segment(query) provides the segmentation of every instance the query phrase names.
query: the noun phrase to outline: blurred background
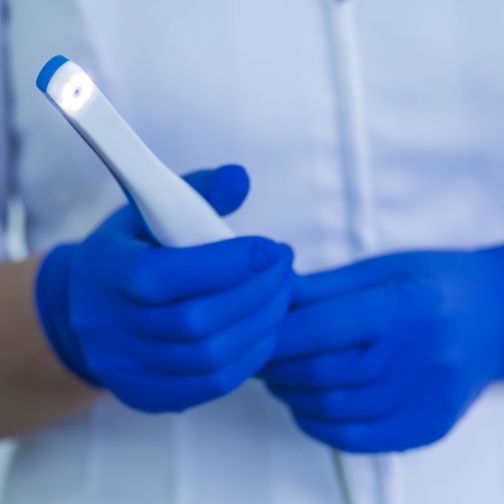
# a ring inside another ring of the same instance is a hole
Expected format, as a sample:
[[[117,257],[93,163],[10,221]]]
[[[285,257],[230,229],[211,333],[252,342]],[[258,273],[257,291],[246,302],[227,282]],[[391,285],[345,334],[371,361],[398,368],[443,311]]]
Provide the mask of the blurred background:
[[[8,211],[7,234],[7,246],[11,257],[15,260],[21,260],[27,257],[28,253],[26,243],[24,238],[25,220],[25,212],[20,200],[15,198],[9,203]],[[0,498],[3,493],[5,479],[8,466],[15,447],[15,442],[10,440],[0,441]]]

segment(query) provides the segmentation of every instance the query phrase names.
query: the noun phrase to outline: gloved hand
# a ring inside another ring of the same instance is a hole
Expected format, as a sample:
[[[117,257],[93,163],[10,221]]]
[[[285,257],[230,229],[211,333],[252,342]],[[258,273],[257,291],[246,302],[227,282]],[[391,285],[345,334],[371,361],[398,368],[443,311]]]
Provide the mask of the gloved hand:
[[[382,452],[408,449],[434,442],[444,436],[489,383],[504,376],[504,248],[471,252],[423,252],[405,253],[375,258],[341,269],[297,278],[294,290],[294,306],[281,328],[275,356],[261,373],[273,393],[289,405],[299,426],[311,436],[334,447],[353,452]]]
[[[260,237],[244,237],[201,246],[177,249],[160,247],[153,242],[140,216],[132,206],[126,206],[113,215],[82,243],[59,246],[47,255],[41,266],[37,280],[36,293],[40,318],[50,344],[67,367],[86,381],[109,390],[127,405],[146,412],[180,411],[226,394],[236,388],[263,366],[274,350],[276,327],[285,316],[289,306],[292,252],[289,247]],[[248,179],[243,169],[234,165],[187,176],[187,180],[222,214],[230,212],[241,204],[248,190]]]

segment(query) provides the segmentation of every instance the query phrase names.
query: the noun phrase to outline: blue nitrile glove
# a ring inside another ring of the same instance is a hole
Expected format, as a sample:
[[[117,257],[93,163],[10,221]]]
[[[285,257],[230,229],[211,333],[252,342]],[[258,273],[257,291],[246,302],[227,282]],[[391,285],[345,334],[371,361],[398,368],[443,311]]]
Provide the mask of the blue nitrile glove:
[[[436,441],[447,433],[488,384],[504,376],[504,248],[472,252],[413,252],[375,258],[341,269],[297,278],[293,296],[294,304],[278,335],[279,340],[275,356],[261,373],[273,393],[289,405],[299,426],[308,434],[334,447],[354,452],[381,452],[410,449]]]
[[[180,411],[230,392],[256,373],[272,355],[276,341],[275,330],[286,314],[290,299],[292,253],[289,247],[260,237],[244,237],[196,247],[174,249],[161,247],[152,242],[140,216],[132,206],[126,206],[108,219],[82,243],[58,246],[46,257],[40,269],[37,282],[37,301],[40,317],[49,341],[59,357],[68,368],[88,382],[107,389],[129,406],[147,412]],[[248,180],[243,168],[228,166],[215,171],[200,172],[186,177],[219,212],[228,213],[240,205],[248,190]]]

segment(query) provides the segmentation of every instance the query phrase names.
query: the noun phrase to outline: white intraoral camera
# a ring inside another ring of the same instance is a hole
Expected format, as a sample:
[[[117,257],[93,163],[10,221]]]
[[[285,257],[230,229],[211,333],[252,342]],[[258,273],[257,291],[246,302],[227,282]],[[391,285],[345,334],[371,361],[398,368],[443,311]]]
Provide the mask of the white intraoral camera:
[[[151,233],[163,246],[186,247],[233,238],[234,234],[210,205],[188,184],[164,165],[141,140],[99,90],[91,79],[79,66],[62,56],[57,56],[48,61],[38,76],[37,86],[50,100],[101,159],[122,187],[129,199],[140,211]]]

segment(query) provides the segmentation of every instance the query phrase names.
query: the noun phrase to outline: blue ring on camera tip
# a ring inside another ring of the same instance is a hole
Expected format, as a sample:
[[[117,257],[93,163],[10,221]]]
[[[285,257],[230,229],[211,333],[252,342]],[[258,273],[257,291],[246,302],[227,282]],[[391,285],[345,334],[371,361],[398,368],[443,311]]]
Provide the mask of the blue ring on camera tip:
[[[36,83],[37,86],[42,92],[47,93],[47,89],[50,82],[52,78],[59,68],[69,61],[65,56],[57,55],[50,59],[44,66],[40,72],[37,78]]]

